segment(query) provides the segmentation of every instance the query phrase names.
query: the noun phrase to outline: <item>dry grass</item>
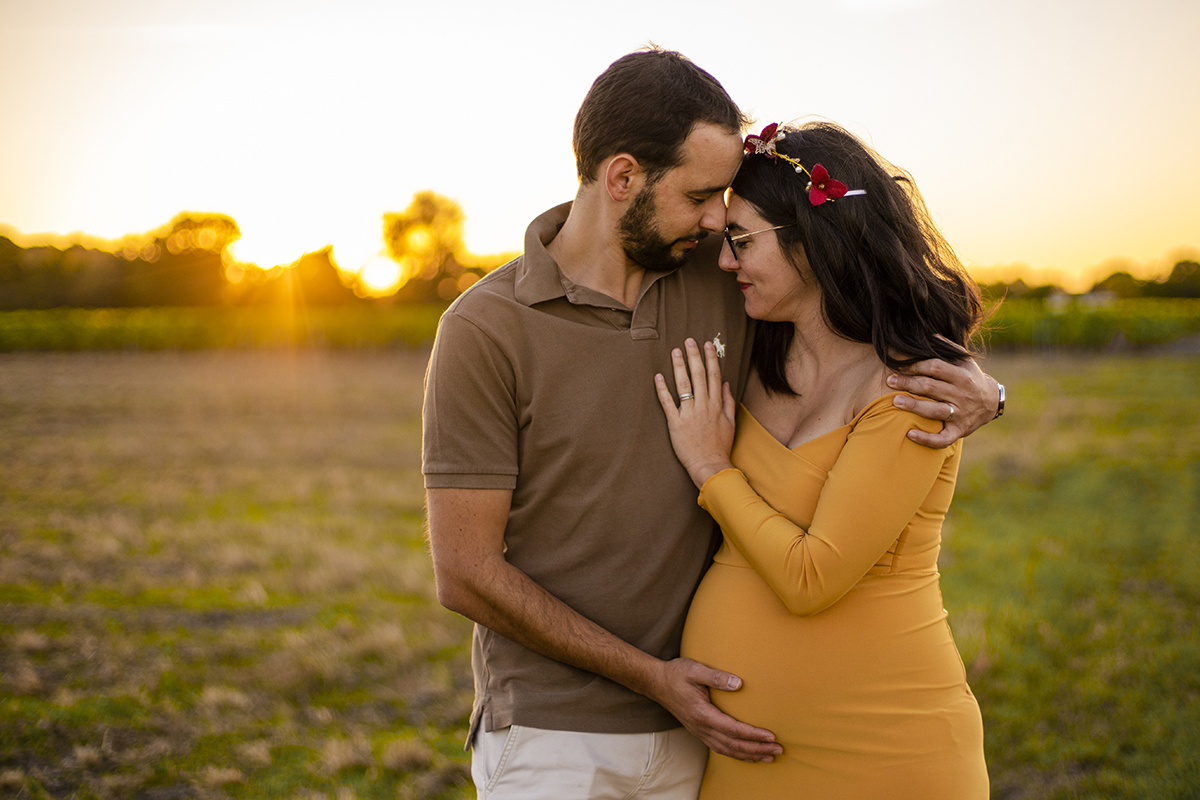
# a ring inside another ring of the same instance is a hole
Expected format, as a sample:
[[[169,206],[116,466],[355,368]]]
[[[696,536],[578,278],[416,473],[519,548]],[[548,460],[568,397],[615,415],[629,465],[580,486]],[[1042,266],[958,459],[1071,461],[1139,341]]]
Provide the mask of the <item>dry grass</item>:
[[[216,351],[206,352],[0,354],[0,798],[340,798],[462,798],[470,795],[462,738],[470,705],[469,625],[436,606],[424,538],[419,456],[421,383],[426,353],[407,351],[305,353]],[[987,367],[1010,386],[1010,413],[971,438],[943,554],[950,619],[984,712],[994,796],[1008,798],[1195,796],[1200,774],[1181,753],[1195,752],[1200,651],[1196,645],[1200,447],[1197,360],[1038,356],[996,357]]]
[[[419,471],[420,391],[425,352],[298,353],[237,352],[0,355],[0,784],[0,792],[52,797],[462,797],[466,781],[461,739],[470,702],[466,623],[436,607],[422,530],[423,500]]]
[[[945,540],[942,587],[955,636],[983,713],[992,796],[1009,800],[1061,800],[1078,797],[1133,798],[1200,797],[1200,617],[1200,547],[1195,536],[1200,524],[1200,362],[1193,356],[1158,354],[1144,357],[1046,354],[998,359],[991,371],[1003,378],[1011,394],[1008,416],[970,438]]]

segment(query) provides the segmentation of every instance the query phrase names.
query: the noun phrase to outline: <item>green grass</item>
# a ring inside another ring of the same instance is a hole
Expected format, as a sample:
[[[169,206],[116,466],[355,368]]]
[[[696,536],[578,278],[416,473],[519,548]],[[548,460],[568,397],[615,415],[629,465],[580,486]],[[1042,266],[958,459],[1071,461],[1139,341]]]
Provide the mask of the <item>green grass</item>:
[[[995,367],[1012,390],[1013,412],[968,445],[969,460],[955,502],[943,560],[943,589],[954,629],[984,715],[988,758],[995,797],[1200,798],[1200,581],[1200,403],[1200,362],[1178,358],[1049,358],[1011,360]]]
[[[1086,349],[1108,348],[1122,350],[1152,347],[1170,343],[1200,333],[1200,300],[1172,298],[1130,299],[1095,305],[1081,299],[1066,298],[1062,303],[1040,300],[1008,300],[1002,303],[986,324],[988,344],[993,348],[1050,350],[1059,348]]]
[[[421,345],[432,341],[444,304],[411,304],[390,306],[370,305],[323,308],[246,307],[28,310],[0,312],[0,352],[39,351],[205,349],[372,348]],[[1089,349],[1134,350],[1163,345],[1200,334],[1200,300],[1164,298],[1123,300],[1093,306],[1082,300],[1068,298],[1062,301],[1013,299],[1002,302],[987,324],[985,338],[991,348],[1014,350]]]
[[[67,308],[0,312],[0,351],[60,351],[137,349],[141,350],[233,348],[268,348],[319,347],[323,348],[416,346],[433,341],[437,322],[446,305],[436,303],[398,306],[359,306],[305,309],[301,308],[251,307],[96,309]]]
[[[468,796],[463,741],[470,704],[469,625],[436,605],[422,527],[423,499],[419,475],[420,391],[425,355],[415,350],[333,354],[270,352],[27,354],[0,358],[0,796],[60,797],[459,798]]]
[[[425,353],[400,348],[369,351],[222,350],[0,354],[0,797],[109,798],[464,798],[472,795],[462,745],[470,703],[469,624],[436,605],[422,529],[419,409]],[[984,716],[989,767],[995,798],[1200,798],[1200,544],[1200,358],[1028,355],[992,358],[987,365],[1010,389],[1009,414],[971,438],[942,556],[943,589],[951,622]]]

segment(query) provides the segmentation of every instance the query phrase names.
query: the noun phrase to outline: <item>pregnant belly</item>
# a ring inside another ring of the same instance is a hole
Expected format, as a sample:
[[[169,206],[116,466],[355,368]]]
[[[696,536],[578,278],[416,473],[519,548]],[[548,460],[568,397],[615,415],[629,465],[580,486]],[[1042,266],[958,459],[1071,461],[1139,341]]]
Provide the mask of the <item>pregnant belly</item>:
[[[909,742],[913,729],[921,729],[922,750],[939,749],[939,739],[951,743],[955,721],[963,715],[979,715],[946,620],[936,573],[866,577],[830,608],[810,617],[794,617],[752,569],[718,563],[706,574],[693,601],[683,635],[683,656],[734,673],[744,680],[738,692],[712,692],[714,704],[737,719],[772,730],[785,748],[801,746],[850,750],[870,749],[878,756],[904,756],[917,744]],[[894,733],[880,737],[883,728]]]

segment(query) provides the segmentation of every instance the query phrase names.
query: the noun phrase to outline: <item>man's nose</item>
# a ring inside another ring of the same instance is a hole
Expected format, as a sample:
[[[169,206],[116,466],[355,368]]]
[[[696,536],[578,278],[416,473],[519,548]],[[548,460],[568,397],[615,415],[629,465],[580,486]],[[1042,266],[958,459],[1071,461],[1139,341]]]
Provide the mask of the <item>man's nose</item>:
[[[726,208],[723,195],[714,195],[705,202],[700,224],[703,229],[713,233],[719,233],[725,229],[726,221]]]

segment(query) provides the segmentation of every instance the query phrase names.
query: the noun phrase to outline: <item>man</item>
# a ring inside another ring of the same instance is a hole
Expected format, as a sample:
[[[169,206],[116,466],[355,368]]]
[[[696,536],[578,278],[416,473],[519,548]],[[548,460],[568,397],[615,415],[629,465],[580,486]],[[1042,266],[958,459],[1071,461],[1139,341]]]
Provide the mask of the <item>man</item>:
[[[524,255],[486,277],[448,309],[439,326],[426,384],[424,455],[431,546],[440,602],[476,622],[472,656],[477,695],[471,721],[472,771],[481,798],[695,798],[708,749],[743,759],[768,761],[781,751],[770,732],[731,718],[711,705],[708,690],[737,691],[738,677],[677,656],[687,605],[709,558],[714,524],[696,504],[696,490],[673,454],[652,381],[686,338],[716,342],[724,352],[724,373],[739,396],[749,369],[750,328],[737,287],[714,266],[725,222],[724,193],[741,164],[743,116],[718,82],[679,54],[655,50],[625,55],[596,80],[577,115],[574,139],[581,185],[575,201],[540,216],[527,230]],[[900,386],[947,402],[921,401],[917,412],[949,421],[943,433],[924,443],[944,446],[992,417],[996,385],[974,367],[963,369],[938,362],[932,369],[953,383],[913,377]]]

